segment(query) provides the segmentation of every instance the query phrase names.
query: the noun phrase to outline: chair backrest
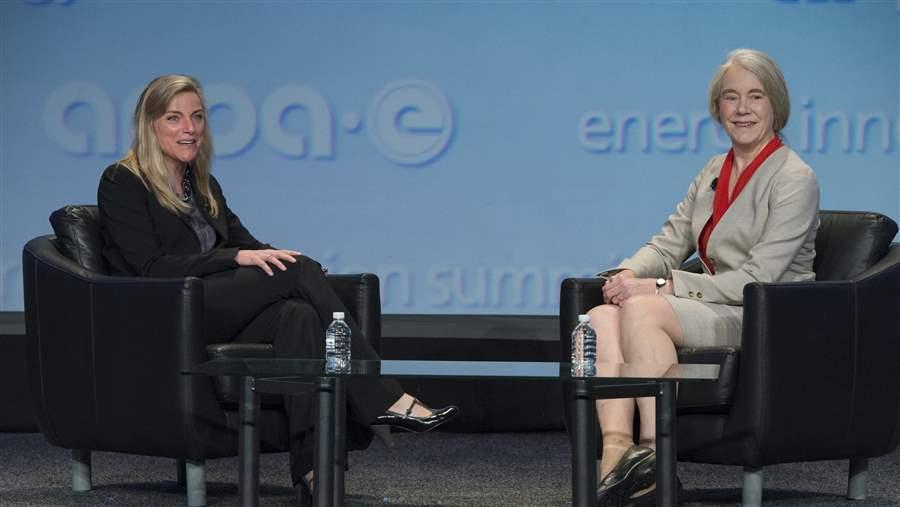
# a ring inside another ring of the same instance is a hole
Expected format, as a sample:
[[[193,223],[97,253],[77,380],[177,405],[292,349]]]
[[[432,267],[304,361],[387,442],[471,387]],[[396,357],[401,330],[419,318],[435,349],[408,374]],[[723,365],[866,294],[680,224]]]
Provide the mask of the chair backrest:
[[[56,245],[62,254],[79,264],[83,268],[98,274],[109,274],[109,267],[103,255],[104,242],[100,228],[100,218],[98,206],[92,205],[68,205],[53,212],[50,216],[49,220],[56,236]]]
[[[817,280],[851,280],[884,257],[898,229],[897,224],[890,218],[881,214],[872,212],[820,210],[820,223],[816,238],[814,268]]]
[[[817,232],[814,268],[818,280],[848,280],[860,274],[884,256],[898,230],[897,224],[890,218],[881,214],[872,212],[820,210],[820,225]],[[94,205],[68,205],[53,212],[49,218],[57,239],[56,245],[61,252],[87,270],[101,274],[109,274],[109,266],[103,255],[104,242],[100,227],[99,209]]]

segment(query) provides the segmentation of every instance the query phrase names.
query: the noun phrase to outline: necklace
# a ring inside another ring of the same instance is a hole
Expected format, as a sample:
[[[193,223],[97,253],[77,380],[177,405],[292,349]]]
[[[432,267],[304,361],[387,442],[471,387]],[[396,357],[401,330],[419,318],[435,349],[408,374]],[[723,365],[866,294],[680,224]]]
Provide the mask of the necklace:
[[[192,179],[191,167],[186,167],[182,180],[182,194],[181,199],[183,202],[187,202],[191,200],[193,196]]]

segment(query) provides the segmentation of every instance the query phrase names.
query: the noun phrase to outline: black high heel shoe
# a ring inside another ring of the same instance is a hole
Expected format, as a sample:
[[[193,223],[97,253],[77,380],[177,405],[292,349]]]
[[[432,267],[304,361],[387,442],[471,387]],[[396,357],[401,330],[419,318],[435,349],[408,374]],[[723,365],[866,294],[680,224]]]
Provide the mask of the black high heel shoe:
[[[649,448],[640,446],[631,446],[625,453],[613,469],[602,479],[597,492],[598,506],[621,506],[637,491],[647,488],[655,483],[655,462],[656,456],[655,451]]]
[[[457,415],[459,411],[458,407],[452,405],[438,409],[431,409],[431,414],[423,417],[419,417],[411,415],[412,411],[416,404],[424,406],[418,399],[414,398],[412,402],[403,415],[389,410],[382,415],[378,416],[372,425],[388,425],[411,432],[418,433],[422,433],[430,431],[446,423]]]

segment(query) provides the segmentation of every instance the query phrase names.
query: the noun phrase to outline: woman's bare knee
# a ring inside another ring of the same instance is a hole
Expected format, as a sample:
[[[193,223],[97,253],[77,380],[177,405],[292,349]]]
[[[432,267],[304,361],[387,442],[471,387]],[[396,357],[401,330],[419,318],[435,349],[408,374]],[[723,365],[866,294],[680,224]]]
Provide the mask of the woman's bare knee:
[[[643,330],[664,329],[669,325],[671,320],[676,319],[674,312],[663,296],[651,295],[638,295],[630,298],[623,302],[620,312],[621,325],[626,335],[629,330],[638,329]]]
[[[603,304],[592,308],[587,313],[591,322],[592,327],[597,327],[602,325],[613,324],[617,325],[619,317],[619,308],[614,305]]]
[[[620,325],[619,308],[613,305],[601,305],[588,310],[587,315],[589,316],[591,325],[597,333],[597,361],[601,363],[620,363],[623,359],[620,340],[621,338]]]
[[[663,357],[667,358],[674,352],[674,345],[680,342],[680,326],[677,321],[674,311],[664,297],[653,295],[631,297],[625,301],[620,312],[622,335],[621,342],[623,353],[627,360],[641,360],[650,357],[658,358]]]
[[[672,307],[664,296],[648,295],[631,297],[622,305],[620,326],[622,330],[623,340],[642,335],[665,333],[673,343],[677,345],[681,343],[683,335],[678,317]]]

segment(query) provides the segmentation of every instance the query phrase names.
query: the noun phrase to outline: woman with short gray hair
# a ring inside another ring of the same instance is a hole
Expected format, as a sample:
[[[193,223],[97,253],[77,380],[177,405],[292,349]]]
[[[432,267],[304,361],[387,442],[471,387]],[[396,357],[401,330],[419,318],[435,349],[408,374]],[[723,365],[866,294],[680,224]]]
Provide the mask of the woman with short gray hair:
[[[709,87],[709,113],[724,129],[733,143],[729,152],[713,157],[689,185],[688,192],[656,236],[616,268],[603,274],[607,281],[602,288],[605,303],[587,312],[598,337],[597,356],[598,370],[615,363],[677,364],[676,346],[740,345],[744,285],[754,282],[781,282],[813,280],[814,243],[818,224],[819,188],[814,172],[779,136],[789,117],[790,103],[786,82],[777,64],[765,53],[750,49],[733,50],[714,74]],[[598,496],[601,505],[618,505],[630,499],[653,499],[655,484],[655,402],[654,398],[597,400],[596,406],[603,439]],[[700,274],[681,270],[679,266],[696,252],[703,268]],[[635,408],[640,412],[640,433],[637,445],[632,431]]]

